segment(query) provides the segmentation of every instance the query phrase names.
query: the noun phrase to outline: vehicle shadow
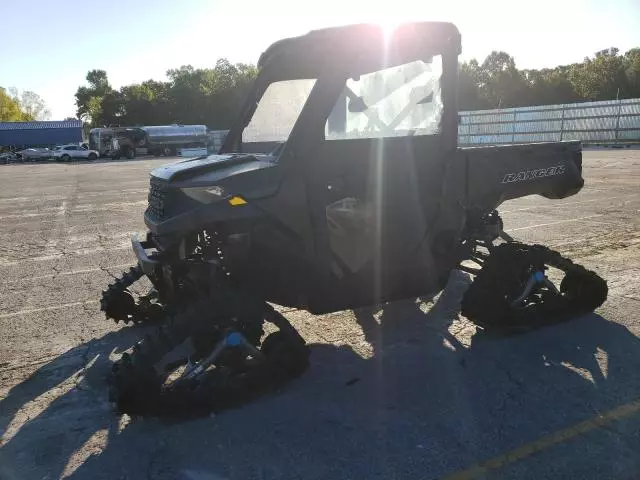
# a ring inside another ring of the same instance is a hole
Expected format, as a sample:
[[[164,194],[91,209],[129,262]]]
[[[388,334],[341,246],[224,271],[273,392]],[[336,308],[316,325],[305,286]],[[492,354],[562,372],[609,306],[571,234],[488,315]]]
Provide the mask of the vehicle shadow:
[[[99,338],[80,344],[39,367],[23,381],[10,389],[0,400],[0,479],[44,478],[42,474],[34,472],[44,469],[48,478],[59,478],[68,460],[78,448],[97,432],[104,430],[114,431],[107,397],[105,379],[111,367],[108,355],[119,355],[133,344],[145,332],[144,328],[123,328]],[[1,375],[6,379],[12,377],[12,370],[4,370]],[[13,376],[21,375],[15,367]]]
[[[480,332],[458,315],[457,304],[468,280],[458,271],[428,311],[423,302],[407,301],[356,311],[357,322],[362,326],[364,343],[371,345],[372,355],[362,355],[356,339],[344,339],[343,343],[312,345],[311,370],[278,393],[264,397],[248,405],[217,415],[180,423],[136,419],[121,429],[116,416],[99,402],[100,395],[95,392],[82,404],[69,401],[70,392],[55,400],[38,417],[31,420],[0,450],[0,464],[11,479],[11,466],[22,468],[12,478],[57,478],[66,467],[70,478],[235,479],[439,478],[639,398],[640,380],[635,374],[640,366],[640,340],[625,327],[594,314],[515,337],[497,337]],[[629,469],[640,469],[636,458],[619,443],[607,450],[607,464],[597,472],[603,478],[629,477]],[[95,455],[86,456],[97,431],[103,435]],[[28,471],[20,464],[29,458],[42,462]],[[40,456],[40,449],[51,449],[55,442],[57,454]],[[38,436],[44,427],[49,429],[50,437]],[[85,453],[82,457],[75,455],[80,446]],[[542,478],[533,471],[529,478]],[[83,428],[77,436],[73,428]]]

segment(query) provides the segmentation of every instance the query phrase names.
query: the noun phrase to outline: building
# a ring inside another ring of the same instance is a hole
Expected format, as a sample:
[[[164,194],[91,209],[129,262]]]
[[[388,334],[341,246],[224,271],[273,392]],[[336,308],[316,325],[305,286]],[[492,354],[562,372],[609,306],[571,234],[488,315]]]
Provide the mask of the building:
[[[73,143],[80,143],[83,139],[82,122],[79,120],[66,120],[64,121],[43,121],[21,122],[0,122],[0,147],[12,147],[16,148],[37,147],[49,147],[62,144]]]

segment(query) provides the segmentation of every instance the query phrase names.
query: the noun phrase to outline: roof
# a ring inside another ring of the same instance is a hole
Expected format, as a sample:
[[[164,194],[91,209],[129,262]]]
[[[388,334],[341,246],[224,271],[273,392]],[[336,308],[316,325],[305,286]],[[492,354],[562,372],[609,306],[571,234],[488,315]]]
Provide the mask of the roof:
[[[20,122],[0,122],[0,131],[11,130],[30,130],[49,129],[72,128],[82,128],[82,120],[66,120],[64,121],[42,121]]]
[[[332,57],[336,55],[352,55],[352,51],[347,46],[353,47],[356,51],[366,49],[376,49],[388,40],[399,41],[404,38],[414,42],[421,42],[429,44],[440,44],[453,42],[460,54],[460,33],[454,24],[447,22],[431,21],[406,22],[400,25],[388,36],[382,26],[374,24],[356,24],[313,30],[306,34],[296,37],[287,38],[277,41],[267,48],[259,58],[258,67],[263,67],[277,56],[299,56],[313,62],[317,61],[315,55]]]

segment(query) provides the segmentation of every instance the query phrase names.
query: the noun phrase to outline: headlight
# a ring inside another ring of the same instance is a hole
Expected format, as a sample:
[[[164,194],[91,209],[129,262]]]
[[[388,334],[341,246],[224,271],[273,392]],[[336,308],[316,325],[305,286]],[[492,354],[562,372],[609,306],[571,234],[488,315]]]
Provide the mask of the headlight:
[[[211,186],[213,187],[208,187],[204,190],[208,193],[217,197],[218,197],[222,198],[226,196],[226,192],[225,191],[222,187],[218,186]]]
[[[223,187],[217,186],[208,186],[202,187],[185,188],[181,190],[189,197],[201,203],[210,204],[222,200],[230,196],[230,195]]]

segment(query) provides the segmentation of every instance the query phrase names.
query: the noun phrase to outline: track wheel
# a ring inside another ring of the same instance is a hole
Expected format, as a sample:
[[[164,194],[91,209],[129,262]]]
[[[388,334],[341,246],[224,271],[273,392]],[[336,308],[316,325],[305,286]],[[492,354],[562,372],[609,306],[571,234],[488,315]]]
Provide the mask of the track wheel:
[[[592,311],[601,306],[606,300],[608,293],[608,288],[605,280],[593,272],[583,272],[585,273],[568,272],[563,279],[560,285],[560,292],[575,305],[580,308],[588,311]]]
[[[130,292],[126,291],[123,291],[118,293],[115,297],[111,298],[107,301],[103,299],[105,315],[117,321],[123,321],[128,324],[131,315],[133,315],[136,311],[136,303],[134,298]]]
[[[297,377],[306,371],[309,366],[309,360],[310,352],[307,346],[301,343],[284,332],[278,331],[267,336],[263,342],[261,351],[269,360],[274,362],[274,366],[287,377]]]

